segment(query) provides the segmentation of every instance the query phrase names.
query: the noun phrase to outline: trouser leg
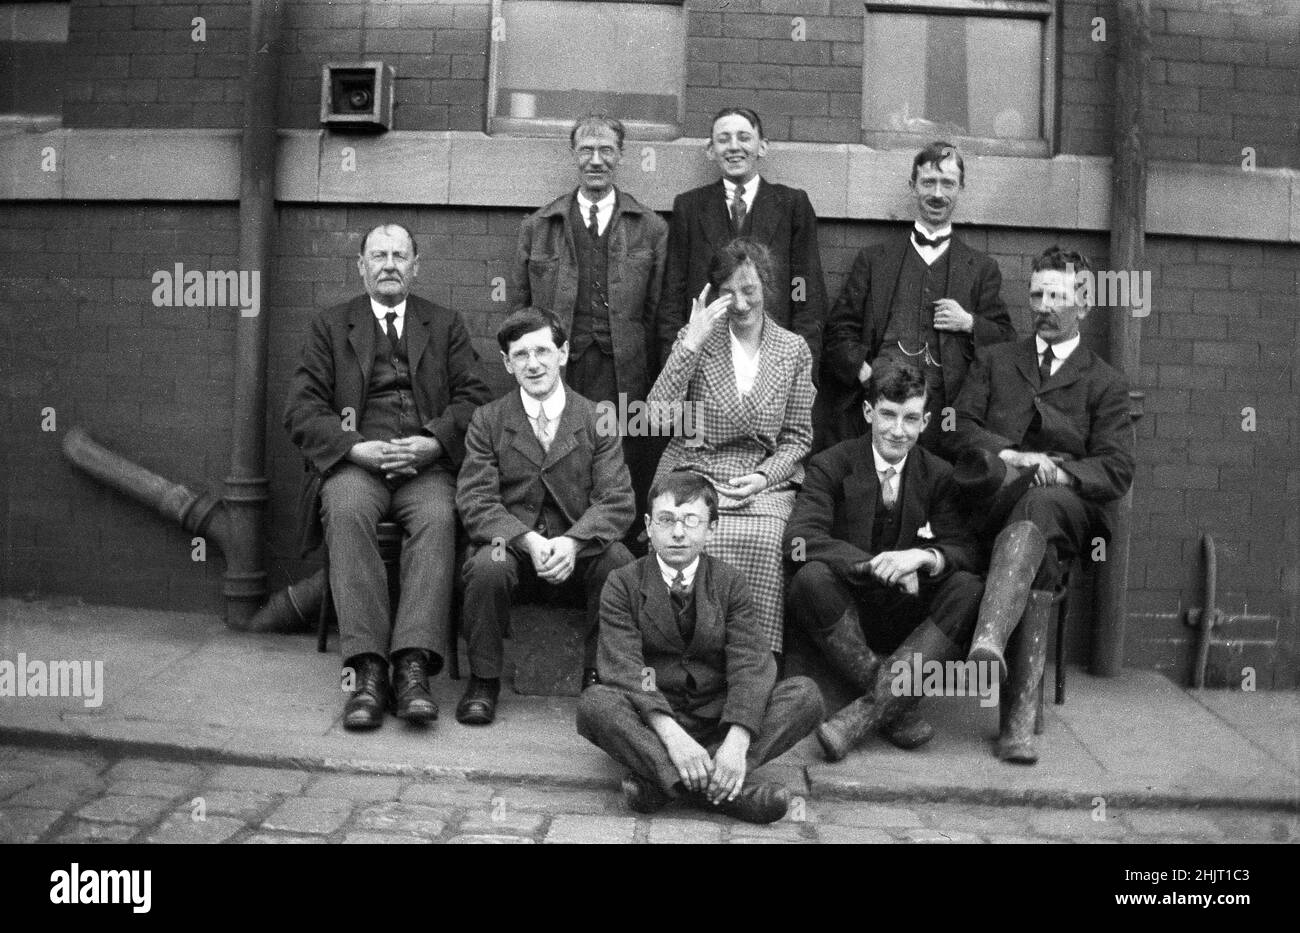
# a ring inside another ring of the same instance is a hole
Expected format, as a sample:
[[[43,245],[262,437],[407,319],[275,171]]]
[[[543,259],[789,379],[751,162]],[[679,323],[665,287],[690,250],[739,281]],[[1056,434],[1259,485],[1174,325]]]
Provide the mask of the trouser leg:
[[[880,659],[868,645],[862,630],[858,604],[852,589],[838,577],[828,565],[819,561],[810,561],[798,570],[790,584],[789,599],[795,623],[806,632],[832,667],[861,694],[871,689]]]
[[[391,642],[391,654],[407,648],[421,648],[440,658],[446,644],[455,570],[455,478],[439,467],[431,467],[402,485],[393,494],[392,513],[405,529],[401,558],[401,592]],[[436,671],[441,662],[430,669]]]
[[[669,795],[675,795],[674,785],[679,781],[679,775],[658,735],[646,724],[625,692],[613,687],[598,684],[588,688],[580,697],[577,712],[577,730],[579,734],[600,748],[621,764]]]
[[[390,491],[381,477],[351,463],[343,465],[323,481],[321,489],[322,517],[329,554],[330,586],[339,624],[341,655],[345,662],[359,654],[372,654],[388,658],[391,635],[391,620],[386,571],[378,549],[377,525],[389,507]]]
[[[507,547],[488,544],[475,548],[464,565],[465,594],[464,599],[464,618],[471,673],[474,677],[492,679],[500,678],[504,659],[503,638],[509,624],[512,594],[519,577],[518,556]]]
[[[813,731],[822,721],[825,715],[823,699],[816,683],[806,676],[797,676],[776,682],[757,736],[752,739],[747,756],[748,765],[752,769],[778,757]]]
[[[595,668],[598,641],[601,594],[609,574],[616,569],[632,562],[634,558],[626,546],[620,542],[613,542],[599,554],[580,559],[575,567],[574,576],[580,577],[584,591],[586,619],[586,631],[584,636],[583,659],[583,669]]]

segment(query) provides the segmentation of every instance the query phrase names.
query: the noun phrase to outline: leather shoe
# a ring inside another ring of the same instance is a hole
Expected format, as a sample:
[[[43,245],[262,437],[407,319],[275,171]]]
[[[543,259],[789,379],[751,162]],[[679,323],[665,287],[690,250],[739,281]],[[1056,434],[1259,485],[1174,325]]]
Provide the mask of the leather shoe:
[[[457,721],[466,725],[491,725],[495,718],[495,710],[499,694],[499,679],[488,679],[471,676],[469,682],[456,710]]]
[[[355,673],[355,688],[345,705],[343,715],[343,728],[351,730],[367,730],[382,726],[384,712],[391,702],[391,695],[388,672],[388,661],[376,655],[366,654],[352,658],[351,666]]]
[[[790,799],[789,791],[784,785],[773,782],[760,782],[745,785],[734,800],[724,802],[714,806],[702,794],[698,797],[705,807],[749,823],[764,824],[775,822],[783,818],[788,810]]]
[[[596,668],[584,668],[581,681],[581,690],[584,691],[589,687],[595,685],[599,685],[601,681]]]
[[[670,798],[658,786],[634,773],[630,773],[622,780],[621,788],[628,806],[635,812],[643,814],[651,814],[660,810],[668,803]]]
[[[427,657],[423,649],[414,648],[399,652],[393,659],[393,689],[395,696],[395,716],[413,723],[424,724],[437,720],[439,709],[429,690]]]
[[[930,741],[935,733],[933,726],[913,709],[904,712],[891,722],[884,725],[881,730],[885,738],[897,747],[904,750],[915,750]]]

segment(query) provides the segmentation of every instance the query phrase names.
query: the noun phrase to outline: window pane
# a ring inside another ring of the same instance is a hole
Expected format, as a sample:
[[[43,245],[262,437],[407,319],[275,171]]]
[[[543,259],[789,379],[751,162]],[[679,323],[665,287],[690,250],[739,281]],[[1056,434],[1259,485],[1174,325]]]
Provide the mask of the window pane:
[[[39,116],[60,115],[62,107],[64,60],[68,33],[69,5],[65,3],[18,3],[0,5],[0,113]]]
[[[869,13],[871,39],[864,51],[865,86],[864,109],[868,129],[930,134],[1028,140],[1041,139],[1042,22],[1035,19],[1000,19],[983,17],[879,13]]]
[[[682,7],[639,3],[505,1],[501,7],[505,25],[505,40],[492,45],[499,58],[495,117],[569,121],[589,110],[603,110],[625,121],[639,121],[674,126],[678,123],[680,94],[685,72],[685,23]]]

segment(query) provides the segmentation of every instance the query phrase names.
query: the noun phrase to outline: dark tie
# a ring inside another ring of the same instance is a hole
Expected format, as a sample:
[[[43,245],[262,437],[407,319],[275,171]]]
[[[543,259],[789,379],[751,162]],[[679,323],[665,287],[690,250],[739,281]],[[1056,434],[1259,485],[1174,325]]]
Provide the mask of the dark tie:
[[[597,205],[593,202],[590,207],[588,229],[593,239],[598,239],[600,234],[597,216],[598,214]]]
[[[399,337],[395,325],[397,314],[390,311],[385,316],[386,324],[385,331],[390,344],[392,354],[395,356],[399,355],[400,351]]]
[[[1045,347],[1039,369],[1040,386],[1046,384],[1051,375],[1051,367],[1054,357],[1051,345],[1050,344]]]
[[[914,241],[917,245],[922,246],[936,247],[944,243],[951,237],[951,233],[936,237],[928,237],[913,227],[912,236]]]
[[[733,232],[738,235],[741,233],[747,212],[743,195],[743,188],[737,186],[734,190],[731,213]]]
[[[670,587],[670,596],[679,630],[683,634],[683,638],[688,641],[693,633],[693,623],[688,606],[690,595],[690,590],[686,585],[684,571],[679,569]]]

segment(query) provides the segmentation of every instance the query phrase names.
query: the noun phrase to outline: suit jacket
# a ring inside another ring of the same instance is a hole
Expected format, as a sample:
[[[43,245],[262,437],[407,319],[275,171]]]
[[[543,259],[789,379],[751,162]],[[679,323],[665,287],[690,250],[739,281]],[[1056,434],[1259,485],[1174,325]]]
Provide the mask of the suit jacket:
[[[855,582],[851,567],[874,556],[871,547],[874,520],[880,488],[869,436],[844,441],[812,458],[786,529],[784,546],[786,555],[802,553],[806,560],[825,563],[847,582]],[[891,549],[934,548],[945,557],[941,577],[957,570],[977,571],[981,561],[978,544],[959,512],[951,466],[941,458],[916,445],[908,455],[902,474],[899,540]],[[928,524],[932,538],[919,538],[917,532]]]
[[[694,634],[689,644],[684,643],[656,557],[652,554],[611,572],[601,597],[598,668],[602,682],[625,691],[647,725],[653,712],[671,715],[678,711],[745,727],[757,736],[777,676],[773,656],[754,619],[748,585],[740,571],[707,554],[701,556],[694,582],[696,618]]]
[[[614,210],[605,234],[609,237],[608,292],[611,337],[618,390],[628,394],[629,399],[644,399],[652,374],[657,372],[658,349],[655,316],[659,304],[661,280],[667,251],[667,223],[623,190],[618,190]],[[569,213],[576,196],[576,189],[526,217],[520,227],[512,272],[511,308],[534,306],[555,312],[569,333],[572,329],[579,275],[576,248]]]
[[[821,412],[828,443],[862,435],[866,428],[860,413],[863,396],[858,374],[863,363],[875,360],[881,351],[899,273],[911,244],[909,234],[895,236],[859,250],[844,286],[826,321]],[[954,233],[948,252],[950,267],[946,296],[955,299],[974,317],[973,334],[940,332],[940,347],[946,396],[951,402],[958,395],[976,348],[1016,339],[1016,335],[1000,296],[1001,277],[996,261],[969,246]]]
[[[812,447],[811,411],[816,392],[811,381],[811,358],[807,347],[797,336],[766,320],[760,345],[760,364],[753,388],[742,398],[737,394],[728,327],[718,325],[698,353],[691,353],[680,338],[648,397],[653,417],[657,401],[659,417],[670,418],[674,403],[692,403],[691,411],[701,413],[694,426],[696,437],[674,436],[661,459],[656,478],[676,469],[691,469],[708,477],[716,484],[757,470],[768,477],[767,493],[791,488],[803,479],[803,461]]]
[[[549,529],[553,535],[562,533],[579,541],[579,556],[595,555],[624,536],[635,516],[635,502],[628,470],[624,463],[619,436],[598,431],[596,405],[566,386],[566,402],[549,451],[544,451],[533,430],[517,389],[475,411],[465,439],[466,455],[457,482],[456,505],[472,544],[483,545],[499,539],[508,543],[535,528],[548,490],[569,524],[566,530]]]
[[[320,544],[319,483],[345,459],[352,446],[366,439],[357,430],[345,428],[345,418],[358,427],[364,412],[375,350],[375,318],[367,294],[314,315],[300,362],[292,378],[283,423],[306,459],[306,474],[299,506],[300,545],[304,554]],[[463,436],[474,409],[490,397],[489,388],[476,373],[477,356],[459,314],[414,295],[407,296],[404,330],[415,403],[426,432],[438,440],[443,450],[439,463],[454,474],[464,456]]]
[[[996,453],[1008,448],[1056,453],[1065,457],[1061,467],[1080,481],[1079,496],[1097,503],[1120,499],[1131,485],[1135,464],[1127,379],[1081,343],[1044,386],[1039,384],[1036,341],[1033,336],[1008,344],[1000,344],[981,351],[956,402],[957,430],[950,435],[953,455],[970,446]],[[1023,443],[1036,411],[1042,418],[1038,445],[1030,447]]]
[[[805,338],[812,355],[814,378],[821,353],[822,326],[826,308],[825,287],[818,244],[816,216],[805,191],[761,179],[750,212],[751,238],[763,243],[771,252],[773,263],[773,288],[766,305],[768,314],[783,327]],[[708,281],[709,266],[714,254],[734,238],[722,179],[679,195],[674,200],[668,238],[668,258],[659,310],[660,360],[666,361],[679,332],[688,319],[691,303]],[[791,301],[796,277],[804,282],[804,300]]]

